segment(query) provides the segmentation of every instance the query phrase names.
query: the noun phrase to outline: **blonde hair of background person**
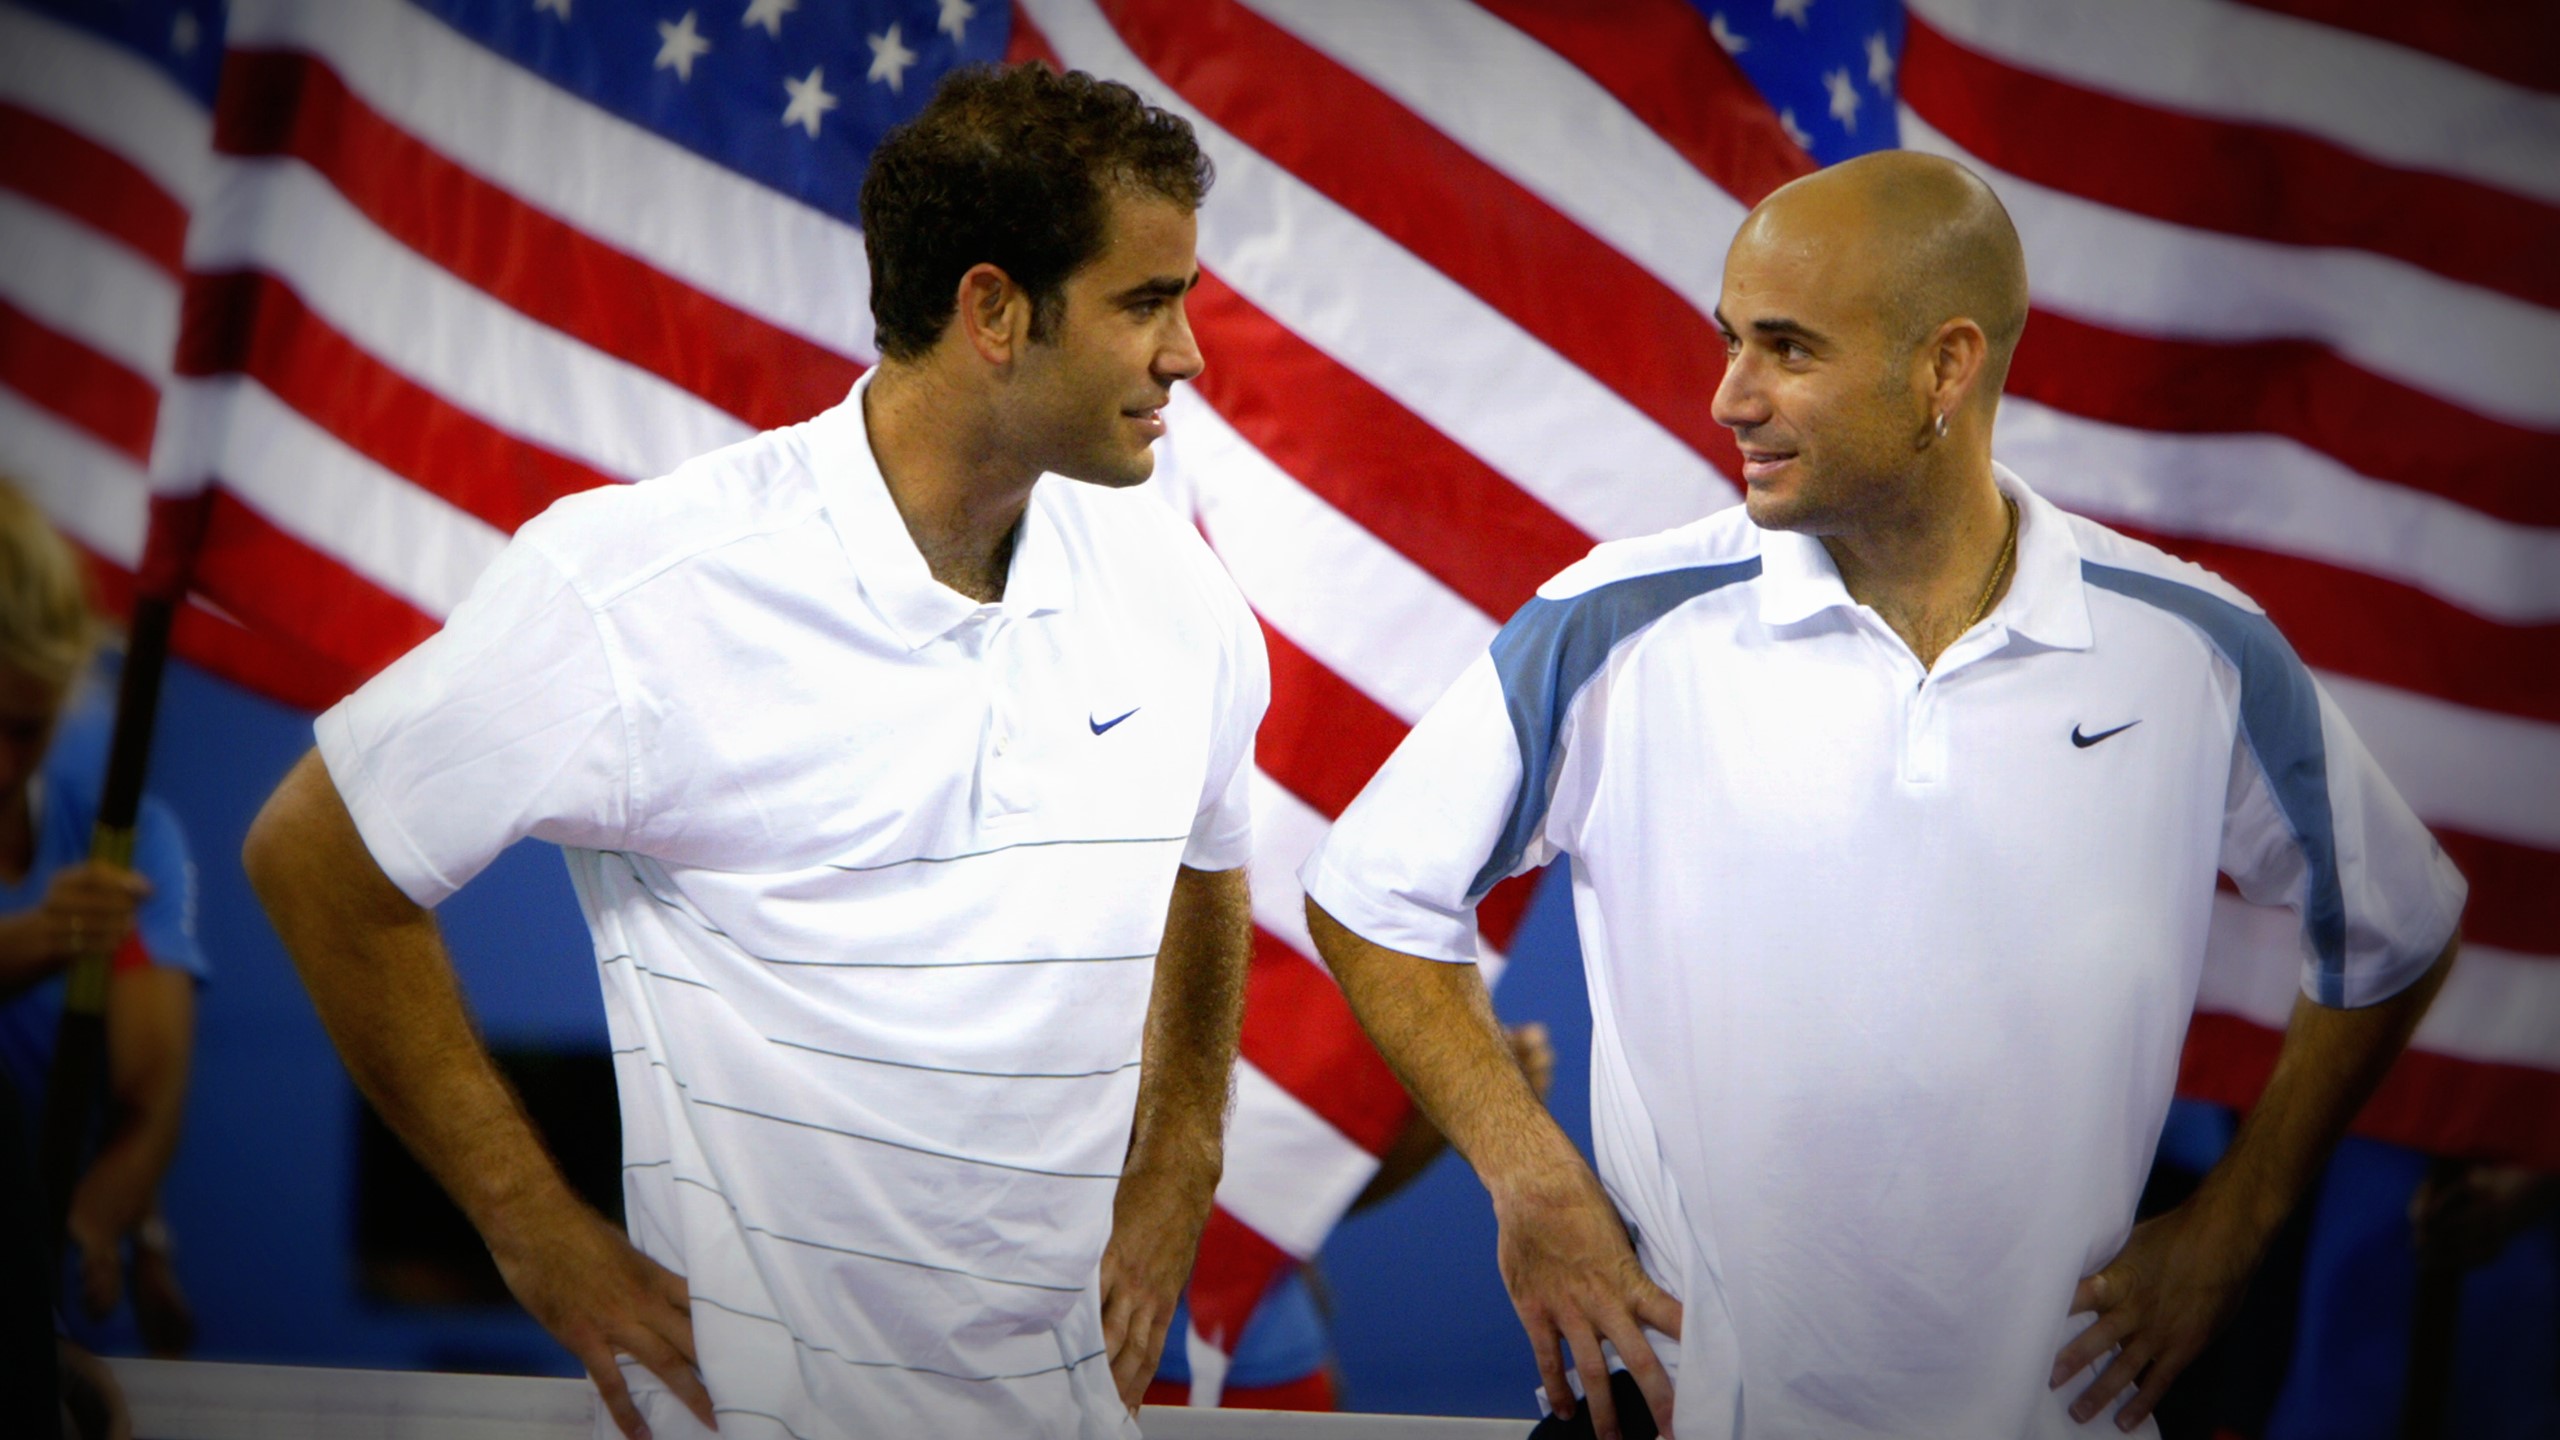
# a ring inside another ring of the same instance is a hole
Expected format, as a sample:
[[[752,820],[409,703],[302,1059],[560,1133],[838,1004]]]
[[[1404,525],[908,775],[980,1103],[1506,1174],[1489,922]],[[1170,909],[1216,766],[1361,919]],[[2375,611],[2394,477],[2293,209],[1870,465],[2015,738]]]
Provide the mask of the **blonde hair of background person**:
[[[77,692],[100,635],[81,562],[41,509],[19,487],[0,477],[0,893],[43,886],[33,904],[0,902],[0,1011],[12,1012],[4,1042],[27,1052],[17,1073],[18,1103],[32,1135],[44,1096],[35,1078],[48,1072],[60,1001],[45,985],[84,953],[118,951],[132,936],[155,887],[131,869],[67,857],[57,837],[48,876],[44,808],[72,798],[48,795],[40,779],[58,725]],[[149,964],[119,966],[110,981],[106,1022],[108,1061],[106,1130],[72,1193],[67,1232],[79,1259],[81,1302],[93,1317],[111,1311],[125,1286],[123,1241],[134,1238],[137,1317],[153,1350],[164,1353],[184,1347],[191,1325],[168,1263],[156,1196],[178,1138],[192,1042],[195,966],[155,950]],[[173,821],[163,812],[145,817],[156,832],[149,848],[174,862],[153,872],[184,880],[187,862]]]
[[[94,649],[97,634],[79,561],[39,508],[14,483],[0,477],[0,664],[52,689],[59,698],[67,698]]]

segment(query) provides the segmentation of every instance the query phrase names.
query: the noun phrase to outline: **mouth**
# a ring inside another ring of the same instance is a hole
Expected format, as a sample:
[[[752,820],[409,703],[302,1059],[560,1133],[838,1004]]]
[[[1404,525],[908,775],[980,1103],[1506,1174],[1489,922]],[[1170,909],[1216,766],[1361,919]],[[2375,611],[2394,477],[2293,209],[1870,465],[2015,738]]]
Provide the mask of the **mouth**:
[[[1743,446],[1740,450],[1743,466],[1743,477],[1747,483],[1763,483],[1775,477],[1797,458],[1796,453]]]
[[[1160,438],[1167,432],[1161,406],[1125,409],[1122,413],[1124,417],[1137,423],[1150,439]]]

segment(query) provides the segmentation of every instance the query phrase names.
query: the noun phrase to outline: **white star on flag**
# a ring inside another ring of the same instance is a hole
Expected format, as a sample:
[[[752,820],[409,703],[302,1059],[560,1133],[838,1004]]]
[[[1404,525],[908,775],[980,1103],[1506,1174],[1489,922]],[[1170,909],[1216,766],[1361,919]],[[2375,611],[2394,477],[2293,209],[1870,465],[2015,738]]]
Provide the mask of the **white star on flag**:
[[[975,17],[977,10],[972,0],[938,0],[939,13],[937,21],[937,31],[950,35],[955,44],[965,44],[968,22]]]
[[[689,9],[679,22],[657,21],[657,27],[663,41],[653,64],[653,69],[675,69],[681,82],[689,82],[692,62],[712,49],[711,43],[697,32],[697,12]]]
[[[1842,123],[1845,129],[1855,133],[1856,117],[1861,101],[1847,68],[1842,68],[1826,72],[1822,78],[1829,95],[1829,114]]]
[[[1782,108],[1779,114],[1781,127],[1790,140],[1801,149],[1810,150],[1813,142],[1809,134],[1802,129],[1795,117],[1791,108]]]
[[[534,0],[534,8],[538,11],[552,11],[557,13],[564,21],[570,19],[572,0]]]
[[[819,135],[822,116],[840,105],[840,100],[823,87],[823,66],[814,68],[805,79],[795,80],[785,75],[783,83],[791,98],[783,114],[781,123],[785,126],[798,124],[804,127],[809,137],[814,139]]]
[[[885,82],[894,94],[902,91],[904,72],[918,60],[918,55],[903,43],[900,24],[893,23],[884,34],[867,36],[867,41],[872,51],[873,59],[866,78],[873,82]]]
[[[1889,93],[1895,68],[1895,61],[1885,36],[1880,32],[1870,34],[1866,42],[1868,66],[1867,71],[1869,82],[1882,93]]]
[[[1809,10],[1814,0],[1773,0],[1772,9],[1773,18],[1790,20],[1801,30],[1809,28]]]
[[[181,56],[192,55],[200,41],[201,35],[199,21],[193,13],[181,11],[173,20],[170,43],[173,50]]]
[[[778,39],[783,17],[797,8],[799,0],[751,0],[741,20],[741,28],[762,25],[770,36]]]
[[[1710,30],[1713,37],[1725,52],[1732,55],[1738,55],[1749,48],[1749,40],[1732,30],[1723,12],[1715,12],[1710,17]]]

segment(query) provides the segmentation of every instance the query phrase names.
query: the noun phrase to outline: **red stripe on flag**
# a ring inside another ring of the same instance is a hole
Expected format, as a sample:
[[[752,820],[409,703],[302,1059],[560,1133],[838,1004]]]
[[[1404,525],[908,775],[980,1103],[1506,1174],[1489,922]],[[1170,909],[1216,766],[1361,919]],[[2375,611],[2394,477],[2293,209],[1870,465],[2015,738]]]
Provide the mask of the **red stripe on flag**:
[[[1401,1130],[1412,1106],[1400,1083],[1364,1034],[1331,976],[1315,962],[1258,926],[1255,932],[1240,1055],[1343,1134],[1374,1155],[1383,1151]]]
[[[1487,943],[1507,953],[1520,923],[1542,877],[1546,871],[1534,871],[1499,882],[1477,906],[1477,920],[1480,934]]]
[[[1101,6],[1142,61],[1230,134],[1323,193],[1535,336],[1730,475],[1741,473],[1732,435],[1709,416],[1700,377],[1721,375],[1724,343],[1711,322],[1668,286],[1353,73],[1286,32],[1228,0],[1100,0]]]
[[[2410,4],[2407,0],[2240,0],[2254,7],[2340,28],[2420,51],[2524,87],[2560,93],[2560,9],[2545,3]]]
[[[227,490],[214,490],[194,573],[197,592],[263,634],[292,636],[353,687],[435,632],[439,622],[382,589],[360,573],[284,531]]]
[[[159,395],[156,384],[118,362],[53,329],[0,298],[0,386],[6,386],[142,466],[147,467]]]
[[[2131,428],[2191,434],[2276,434],[2298,441],[2361,474],[2444,497],[2500,519],[2539,526],[2560,525],[2560,488],[2548,482],[2560,469],[2560,436],[2510,425],[2375,375],[2311,341],[2211,342],[2127,334],[2039,308],[2030,319],[2013,363],[2008,392],[2081,416]]]
[[[1192,1327],[1221,1348],[1232,1352],[1246,1324],[1277,1275],[1297,1262],[1291,1256],[1222,1209],[1213,1209],[1202,1234],[1199,1250],[1201,1260],[1192,1273],[1186,1293]],[[1168,1337],[1169,1344],[1182,1344],[1182,1336]]]
[[[1017,5],[1012,8],[1012,28],[1005,57],[1007,63],[1038,61],[1055,70],[1065,69],[1053,47],[1026,11]]]
[[[2385,165],[2304,133],[2163,110],[2012,68],[1941,35],[1914,12],[1904,61],[1903,100],[1959,145],[1988,164],[2028,181],[2177,225],[2303,247],[2345,246],[2387,255],[2464,283],[2487,287],[2545,306],[2560,305],[2560,269],[2548,261],[2560,248],[2560,209],[2472,181]]]
[[[402,243],[518,311],[676,384],[761,429],[797,422],[838,402],[863,370],[858,363],[701,293],[482,180],[386,120],[357,97],[320,61],[299,53],[233,51],[226,58],[215,138],[217,150],[241,156],[291,156],[312,165],[356,207]]]
[[[2560,853],[2440,827],[2430,828],[2471,886],[2461,925],[2467,941],[2560,962]]]
[[[2425,1051],[2405,1051],[2353,1125],[2355,1133],[2436,1154],[2502,1160],[2544,1170],[2560,1170],[2560,1073],[2531,1067],[2465,1060]],[[2228,1014],[2199,1013],[2190,1025],[2178,1085],[2181,1094],[2243,1109],[2255,1104],[2283,1042],[2281,1033]]]
[[[1327,818],[1338,817],[1408,732],[1398,718],[1303,651],[1266,621],[1262,626],[1270,661],[1271,701],[1256,741],[1258,763],[1274,780]]]
[[[1578,6],[1547,0],[1476,0],[1485,9],[1535,39],[1592,77],[1723,191],[1752,206],[1777,187],[1816,168],[1810,158],[1788,138],[1770,106],[1713,36],[1699,10],[1679,0],[1618,0],[1606,6]]]
[[[1205,349],[1214,361],[1196,382],[1202,394],[1255,448],[1310,490],[1491,616],[1508,616],[1553,574],[1587,554],[1594,540],[1412,413],[1274,320],[1214,276],[1205,276],[1189,302]]]
[[[174,275],[180,267],[187,216],[184,206],[130,160],[49,118],[0,101],[0,189],[12,190],[114,239]]]
[[[612,481],[612,477],[498,429],[384,365],[317,315],[281,280],[253,271],[190,276],[176,370],[187,376],[214,376],[235,372],[257,379],[280,400],[371,459],[509,533],[562,496]]]
[[[306,710],[322,710],[355,687],[359,678],[339,666],[270,634],[250,630],[196,599],[176,614],[171,641],[173,652],[210,673],[269,698]],[[92,553],[88,557],[100,605],[119,619],[130,617],[136,588],[133,575]]]
[[[2260,603],[2307,663],[2319,668],[2465,705],[2543,721],[2560,720],[2560,668],[2552,665],[2560,625],[2511,626],[2484,620],[2422,591],[2370,574],[2227,542],[2159,533],[2109,519],[2111,527],[2213,570]]]

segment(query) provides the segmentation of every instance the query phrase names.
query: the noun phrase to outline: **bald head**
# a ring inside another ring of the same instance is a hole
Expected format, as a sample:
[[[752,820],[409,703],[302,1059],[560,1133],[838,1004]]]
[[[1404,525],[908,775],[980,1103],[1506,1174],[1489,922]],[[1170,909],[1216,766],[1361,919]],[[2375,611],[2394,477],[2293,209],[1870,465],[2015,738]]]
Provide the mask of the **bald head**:
[[[1896,149],[1857,157],[1797,179],[1769,195],[1749,216],[1735,243],[1827,250],[1835,280],[1859,291],[1899,344],[1917,345],[1950,319],[1966,318],[1981,327],[1988,342],[1983,393],[1996,397],[2026,319],[2028,300],[2024,255],[2015,227],[1994,192],[1969,170],[1943,157]]]

